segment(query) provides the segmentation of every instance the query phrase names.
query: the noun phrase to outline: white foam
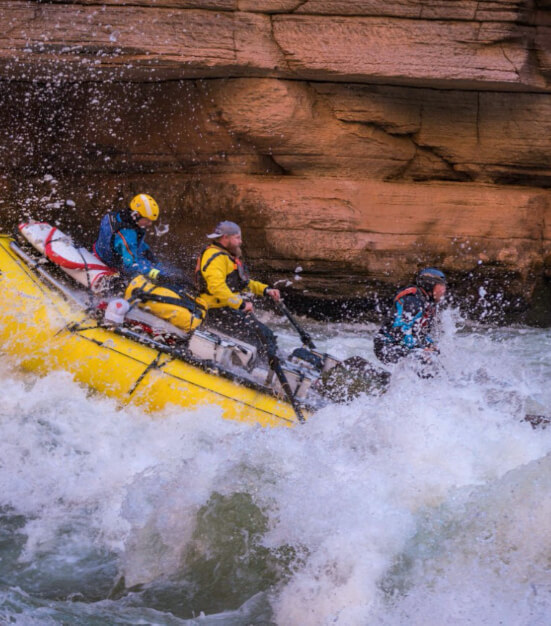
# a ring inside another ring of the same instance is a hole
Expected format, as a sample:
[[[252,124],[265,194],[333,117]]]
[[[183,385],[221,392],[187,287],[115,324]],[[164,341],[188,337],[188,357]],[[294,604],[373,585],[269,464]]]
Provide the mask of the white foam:
[[[444,370],[438,378],[422,380],[404,364],[396,366],[389,391],[381,397],[361,397],[349,405],[326,407],[301,428],[268,430],[222,420],[217,408],[204,406],[196,411],[171,410],[153,417],[90,394],[61,372],[38,379],[22,375],[2,364],[3,393],[0,409],[0,484],[3,502],[26,516],[28,538],[22,560],[32,561],[48,551],[68,560],[93,545],[115,552],[128,585],[148,582],[177,571],[192,537],[197,512],[214,493],[246,492],[268,514],[270,529],[263,542],[268,546],[294,545],[304,559],[286,584],[274,591],[272,600],[277,624],[428,624],[438,614],[440,624],[545,623],[543,616],[551,614],[550,583],[548,579],[551,428],[537,431],[521,420],[529,405],[551,406],[549,381],[551,333],[543,330],[463,328],[464,323],[454,311],[444,315],[441,358]],[[340,325],[320,347],[345,357],[357,352],[374,362],[372,351],[373,326]],[[294,337],[284,334],[280,345],[292,344]],[[315,336],[322,327],[309,323],[309,331]]]

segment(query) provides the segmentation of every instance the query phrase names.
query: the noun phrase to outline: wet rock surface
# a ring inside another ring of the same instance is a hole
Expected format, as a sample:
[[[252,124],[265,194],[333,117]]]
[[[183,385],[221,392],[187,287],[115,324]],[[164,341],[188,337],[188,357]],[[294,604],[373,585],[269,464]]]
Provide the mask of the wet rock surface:
[[[53,220],[91,245],[100,216],[138,192],[151,193],[161,205],[163,226],[151,243],[190,273],[206,234],[219,219],[230,218],[242,224],[247,255],[255,273],[280,285],[296,308],[335,315],[345,312],[377,318],[397,285],[409,282],[419,267],[436,264],[450,275],[452,289],[474,317],[550,323],[551,239],[551,4],[544,1],[448,2],[341,0],[173,0],[122,3],[0,1],[6,27],[0,35],[0,209],[5,229],[28,217]]]

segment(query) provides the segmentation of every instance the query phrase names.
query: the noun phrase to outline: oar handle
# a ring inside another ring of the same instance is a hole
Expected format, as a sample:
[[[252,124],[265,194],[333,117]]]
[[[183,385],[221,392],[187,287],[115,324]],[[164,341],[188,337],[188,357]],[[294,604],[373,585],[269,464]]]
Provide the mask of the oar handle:
[[[287,317],[290,322],[297,331],[303,343],[311,349],[317,349],[309,333],[304,330],[297,322],[283,302],[279,301],[277,304],[282,313]]]

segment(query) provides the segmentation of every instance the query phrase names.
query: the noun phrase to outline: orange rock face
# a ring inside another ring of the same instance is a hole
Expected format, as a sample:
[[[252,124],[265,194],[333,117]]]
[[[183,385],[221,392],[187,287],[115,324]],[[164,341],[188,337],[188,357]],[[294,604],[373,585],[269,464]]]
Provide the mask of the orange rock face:
[[[290,297],[357,300],[368,310],[425,265],[437,265],[450,274],[453,288],[477,313],[481,293],[497,297],[494,313],[531,311],[532,319],[551,322],[551,180],[551,2],[526,0],[429,2],[418,0],[155,0],[51,3],[0,0],[5,27],[0,34],[0,206],[6,226],[27,215],[57,219],[70,230],[84,223],[83,239],[90,244],[102,212],[122,204],[135,192],[149,191],[159,201],[169,232],[153,243],[189,271],[209,229],[223,217],[242,223],[249,258],[256,273],[285,285]]]

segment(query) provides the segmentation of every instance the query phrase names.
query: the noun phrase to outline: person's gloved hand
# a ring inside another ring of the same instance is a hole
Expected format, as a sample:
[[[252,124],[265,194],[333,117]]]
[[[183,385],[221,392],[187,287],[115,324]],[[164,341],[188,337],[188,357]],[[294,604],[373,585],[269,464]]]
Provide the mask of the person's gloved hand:
[[[153,281],[156,282],[160,274],[160,270],[155,268],[153,268],[148,272],[147,277],[148,278]]]
[[[264,292],[264,294],[272,298],[275,302],[279,302],[281,299],[280,291],[278,289],[272,288],[266,288]]]
[[[247,300],[243,300],[239,308],[240,311],[246,314],[248,313],[252,313],[254,312],[254,308],[253,303]]]

